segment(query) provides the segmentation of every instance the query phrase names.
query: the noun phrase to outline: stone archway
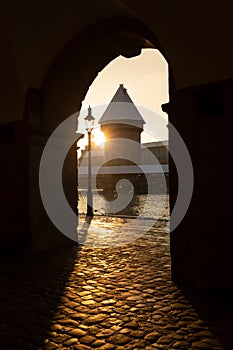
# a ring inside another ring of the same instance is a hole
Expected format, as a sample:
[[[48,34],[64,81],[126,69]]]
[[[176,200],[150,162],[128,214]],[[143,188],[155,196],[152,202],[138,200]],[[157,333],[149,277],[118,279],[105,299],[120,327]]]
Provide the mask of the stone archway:
[[[58,125],[69,116],[80,109],[82,101],[89,87],[96,76],[110,61],[120,55],[127,57],[133,57],[140,54],[142,48],[151,47],[160,48],[158,43],[148,28],[139,21],[134,19],[117,18],[98,22],[92,26],[83,31],[64,48],[60,53],[48,73],[40,90],[30,90],[28,96],[28,107],[27,111],[30,125],[30,209],[32,249],[44,249],[70,243],[51,223],[43,207],[40,196],[38,184],[38,172],[41,156],[45,143],[49,136]],[[76,143],[71,148],[64,165],[63,174],[63,184],[67,198],[74,211],[76,211],[77,200],[75,191],[74,190],[76,182]]]

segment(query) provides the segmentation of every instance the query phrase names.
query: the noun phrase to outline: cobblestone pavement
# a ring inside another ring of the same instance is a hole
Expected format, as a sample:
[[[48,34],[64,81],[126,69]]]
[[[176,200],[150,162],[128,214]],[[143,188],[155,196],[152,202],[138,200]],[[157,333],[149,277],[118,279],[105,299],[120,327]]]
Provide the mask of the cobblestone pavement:
[[[115,248],[95,248],[88,246],[74,246],[59,250],[22,258],[16,257],[1,262],[1,291],[0,306],[1,310],[0,329],[0,348],[5,350],[30,349],[77,349],[81,350],[94,348],[103,350],[120,349],[165,349],[224,349],[217,340],[206,324],[198,315],[181,292],[170,280],[169,234],[165,233],[162,224],[157,226],[138,240],[124,246]]]

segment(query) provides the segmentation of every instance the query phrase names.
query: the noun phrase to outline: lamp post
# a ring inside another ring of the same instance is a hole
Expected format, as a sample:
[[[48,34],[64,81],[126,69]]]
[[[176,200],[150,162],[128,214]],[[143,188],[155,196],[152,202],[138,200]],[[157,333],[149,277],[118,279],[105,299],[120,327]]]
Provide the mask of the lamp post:
[[[86,125],[86,129],[88,133],[88,181],[87,200],[87,211],[86,216],[89,217],[93,217],[93,204],[92,185],[92,178],[91,159],[91,137],[95,119],[92,115],[91,112],[91,108],[89,105],[88,111],[88,115],[84,118],[85,120]]]

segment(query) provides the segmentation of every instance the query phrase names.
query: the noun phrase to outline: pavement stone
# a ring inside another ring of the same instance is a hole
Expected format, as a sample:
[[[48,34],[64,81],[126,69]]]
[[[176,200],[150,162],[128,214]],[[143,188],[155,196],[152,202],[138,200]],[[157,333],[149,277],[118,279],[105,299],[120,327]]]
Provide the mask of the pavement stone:
[[[96,248],[89,246],[73,246],[51,252],[39,253],[34,256],[17,257],[7,260],[1,261],[1,293],[0,308],[2,312],[0,320],[0,349],[38,349],[43,350],[64,349],[78,350],[99,349],[104,350],[125,349],[179,349],[224,349],[207,324],[200,317],[183,294],[170,279],[170,266],[169,235],[165,230],[165,223],[157,224],[146,234],[136,241],[121,247]],[[115,223],[111,220],[111,226],[120,225],[119,218]],[[109,217],[105,225],[110,222]]]

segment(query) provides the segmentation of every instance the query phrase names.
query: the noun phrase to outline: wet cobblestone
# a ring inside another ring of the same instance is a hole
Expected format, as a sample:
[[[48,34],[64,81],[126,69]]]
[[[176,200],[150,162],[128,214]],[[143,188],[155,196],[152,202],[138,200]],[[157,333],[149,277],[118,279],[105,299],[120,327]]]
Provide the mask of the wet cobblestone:
[[[189,349],[193,350],[204,349],[224,349],[204,321],[202,321],[182,293],[170,279],[169,234],[163,232],[163,227],[158,225],[148,233],[136,241],[124,246],[115,248],[94,248],[87,246],[78,247],[74,246],[54,252],[49,252],[30,257],[10,259],[1,263],[1,298],[0,349],[8,350],[27,349],[43,350],[62,349],[80,350],[91,349],[111,350],[144,349]]]

